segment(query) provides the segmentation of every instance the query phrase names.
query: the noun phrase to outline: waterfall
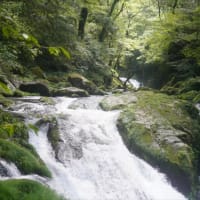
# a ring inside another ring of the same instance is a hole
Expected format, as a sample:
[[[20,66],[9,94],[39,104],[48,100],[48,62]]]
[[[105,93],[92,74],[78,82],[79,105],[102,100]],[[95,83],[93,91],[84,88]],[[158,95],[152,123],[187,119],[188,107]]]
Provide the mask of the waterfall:
[[[9,163],[6,161],[1,159],[0,162],[0,179],[2,179],[6,177],[14,177],[21,176],[21,174],[19,170],[17,168],[13,163]]]
[[[199,103],[195,105],[199,112],[200,114],[200,103]]]
[[[135,89],[138,89],[140,87],[141,83],[134,79],[129,79],[128,84],[132,85]],[[120,80],[123,82],[125,82],[127,78],[123,77],[120,77]]]
[[[55,105],[36,104],[28,102],[19,102],[15,110],[29,113],[29,120],[36,120],[35,114],[44,116],[47,115],[52,115],[57,118],[61,139],[57,156],[58,160],[55,158],[55,154],[47,138],[47,134],[49,127],[48,123],[42,125],[39,130],[37,135],[31,129],[29,135],[29,141],[36,149],[41,158],[52,173],[52,179],[45,181],[50,187],[71,200],[149,200],[186,200],[186,198],[174,188],[170,185],[165,176],[145,162],[129,152],[125,146],[120,136],[116,127],[116,123],[119,113],[118,111],[103,111],[98,108],[98,103],[102,97],[95,97],[90,97],[77,99],[65,98],[54,98]]]

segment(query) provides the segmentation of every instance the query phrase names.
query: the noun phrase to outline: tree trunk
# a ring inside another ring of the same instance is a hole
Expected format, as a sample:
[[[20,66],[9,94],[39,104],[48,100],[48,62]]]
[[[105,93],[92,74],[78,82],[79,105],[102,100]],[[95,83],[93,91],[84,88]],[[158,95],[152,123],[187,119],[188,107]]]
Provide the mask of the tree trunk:
[[[78,31],[78,35],[82,40],[84,38],[84,34],[85,24],[87,19],[88,13],[88,9],[84,7],[84,8],[81,9],[81,11],[79,23]]]
[[[101,31],[99,35],[99,42],[103,42],[107,34],[107,24],[104,24]],[[111,6],[111,8],[108,14],[108,17],[111,17],[116,5],[120,0],[114,0]]]
[[[173,5],[172,8],[172,13],[175,14],[175,10],[178,4],[178,0],[175,0]]]

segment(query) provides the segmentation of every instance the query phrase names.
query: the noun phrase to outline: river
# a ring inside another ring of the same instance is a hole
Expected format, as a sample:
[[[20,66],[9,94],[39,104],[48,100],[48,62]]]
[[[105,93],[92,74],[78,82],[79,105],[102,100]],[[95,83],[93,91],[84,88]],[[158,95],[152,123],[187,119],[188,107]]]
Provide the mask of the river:
[[[29,142],[33,145],[40,156],[52,173],[52,179],[47,179],[43,182],[70,200],[163,200],[187,200],[184,196],[171,186],[164,174],[155,169],[145,162],[129,152],[122,140],[116,126],[116,121],[120,111],[102,111],[97,104],[101,101],[102,97],[92,96],[84,98],[64,98],[66,97],[53,98],[55,104],[51,105],[39,102],[37,98],[35,100],[25,99],[18,99],[16,104],[13,108],[16,112],[25,115],[27,123],[35,123],[42,118],[46,118],[52,116],[56,117],[60,134],[60,139],[58,153],[56,158],[55,153],[47,137],[47,133],[49,128],[49,123],[45,123],[41,124],[38,134],[35,134],[33,130],[29,130]],[[19,173],[16,177],[20,178]],[[16,174],[12,176],[15,178]]]

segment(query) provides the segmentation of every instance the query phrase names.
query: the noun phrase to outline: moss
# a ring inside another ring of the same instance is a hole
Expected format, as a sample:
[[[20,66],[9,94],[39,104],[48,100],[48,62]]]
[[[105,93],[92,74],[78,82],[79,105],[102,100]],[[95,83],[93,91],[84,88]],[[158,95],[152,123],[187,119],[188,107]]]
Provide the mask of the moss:
[[[26,126],[23,121],[22,121],[16,117],[9,113],[4,111],[0,110],[0,138],[5,138],[3,139],[10,138],[19,138],[23,140],[28,140],[28,130]]]
[[[57,154],[59,139],[60,141],[60,135],[58,127],[58,123],[56,119],[57,118],[53,118],[50,123],[49,128],[49,130],[47,136],[49,140],[50,141],[52,146],[56,153]]]
[[[40,102],[50,105],[55,105],[55,103],[52,98],[46,97],[41,97],[40,100]]]
[[[100,103],[101,108],[104,110],[114,110],[121,109],[125,108],[128,104],[135,103],[137,102],[137,99],[134,93],[126,92],[128,93],[119,94],[115,94],[111,96],[111,95],[105,97]]]
[[[4,96],[12,96],[13,94],[13,92],[9,89],[5,83],[1,82],[0,83],[0,94],[2,94]]]
[[[58,144],[60,140],[60,135],[58,127],[58,123],[55,117],[49,117],[41,119],[35,124],[39,127],[43,124],[49,123],[49,129],[47,135],[48,139],[50,142],[57,155],[58,145]]]
[[[179,95],[178,94],[178,98],[186,100],[193,101],[193,99],[200,93],[197,91],[191,90],[193,91],[185,92],[187,93],[183,93]]]
[[[36,157],[26,149],[18,145],[6,140],[0,139],[0,157],[8,161],[10,161],[16,164],[16,165],[22,173],[26,174],[35,173],[39,175],[44,176],[50,177],[51,175],[49,171],[44,164],[40,159]]]
[[[16,89],[13,94],[14,97],[22,97],[26,95],[26,93],[25,93],[20,90]]]
[[[41,184],[31,180],[9,180],[5,181],[0,181],[0,199],[3,200],[48,200],[64,200],[64,198],[58,195],[53,191],[47,187]]]
[[[3,107],[7,107],[10,106],[13,102],[13,101],[6,98],[0,94],[0,105],[5,106]]]
[[[200,94],[198,94],[193,98],[193,102],[196,103],[200,103]]]
[[[195,103],[200,102],[200,93],[199,95],[200,87],[200,77],[196,77],[194,78],[190,78],[184,81],[175,82],[170,82],[165,86],[161,89],[161,91],[170,95],[176,95],[181,99],[192,101]]]
[[[46,76],[42,69],[38,66],[34,67],[31,68],[32,75],[33,73],[36,77],[37,78],[46,79]]]

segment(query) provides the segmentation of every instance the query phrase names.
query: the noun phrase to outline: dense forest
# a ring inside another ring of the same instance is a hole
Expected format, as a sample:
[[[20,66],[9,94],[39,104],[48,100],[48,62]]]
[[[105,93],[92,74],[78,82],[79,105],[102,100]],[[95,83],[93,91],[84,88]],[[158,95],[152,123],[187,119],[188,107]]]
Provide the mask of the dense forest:
[[[74,0],[36,0],[32,1],[22,0],[0,0],[0,104],[4,109],[12,104],[12,97],[18,97],[34,95],[49,96],[78,96],[103,95],[109,92],[117,92],[134,89],[127,83],[132,78],[137,79],[142,86],[140,90],[167,95],[166,101],[171,98],[177,99],[185,102],[183,107],[195,121],[191,121],[190,127],[182,127],[181,119],[177,122],[181,127],[173,126],[178,130],[196,135],[189,138],[181,138],[185,143],[190,143],[195,155],[195,166],[199,174],[200,164],[200,155],[199,138],[200,124],[197,111],[194,105],[200,102],[200,0]],[[5,145],[9,146],[9,152],[13,148],[20,153],[32,158],[35,166],[28,170],[30,163],[18,164],[25,174],[35,172],[40,175],[51,176],[46,168],[41,162],[32,148],[27,141],[27,127],[17,118],[0,109],[0,157],[4,158],[8,157],[12,161],[16,159],[11,154],[7,155]],[[21,186],[26,193],[26,185],[32,185],[36,189],[42,187],[31,181],[8,182],[0,182],[0,193],[7,187],[16,188]],[[190,193],[191,199],[195,197],[197,189],[196,178],[190,178],[191,188],[186,193]],[[146,97],[139,93],[137,97],[145,102],[148,98],[152,98],[156,96],[149,93]],[[62,198],[52,192],[52,199]],[[27,152],[22,147],[32,152],[35,158]],[[120,77],[126,77],[125,82],[121,82]],[[43,188],[47,193],[48,188]],[[38,195],[38,199],[43,198]],[[79,88],[75,91],[74,87]]]
[[[94,82],[97,86],[109,88],[118,84],[116,79],[120,76],[132,77],[134,76],[146,86],[160,88],[167,83],[174,85],[178,82],[191,78],[196,78],[199,74],[199,65],[200,61],[199,52],[199,1],[170,0],[168,1],[156,0],[130,1],[132,0],[115,1],[44,1],[38,0],[33,2],[21,1],[1,1],[1,10],[0,14],[1,26],[1,31],[0,35],[1,41],[0,61],[2,74],[7,74],[20,77],[28,76],[34,74],[36,78],[51,81],[54,73],[64,72],[65,73],[78,72]]]

